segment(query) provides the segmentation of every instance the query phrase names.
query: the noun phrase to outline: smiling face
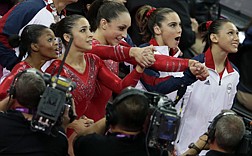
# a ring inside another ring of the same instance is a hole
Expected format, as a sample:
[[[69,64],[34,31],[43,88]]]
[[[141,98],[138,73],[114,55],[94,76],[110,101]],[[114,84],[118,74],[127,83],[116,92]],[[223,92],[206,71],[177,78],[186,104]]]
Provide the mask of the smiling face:
[[[228,22],[223,24],[218,32],[218,34],[216,34],[216,41],[212,41],[215,42],[216,42],[220,48],[224,51],[228,53],[236,53],[238,50],[239,42],[239,38],[238,34],[239,34],[238,30],[234,24],[230,22]]]
[[[93,35],[91,31],[90,30],[90,26],[88,20],[84,18],[79,18],[75,23],[71,31],[74,39],[72,47],[73,46],[79,50],[84,52],[92,49],[92,41]]]
[[[129,13],[127,12],[123,12],[119,14],[118,13],[118,17],[113,19],[109,22],[104,19],[101,19],[105,22],[100,22],[103,24],[100,26],[103,30],[104,28],[103,34],[105,39],[107,43],[105,44],[114,45],[118,45],[119,43],[122,39],[127,37],[127,31],[131,24],[131,18]]]
[[[41,36],[37,38],[37,43],[32,43],[36,46],[33,47],[37,48],[33,51],[37,51],[42,56],[48,59],[53,59],[57,58],[58,43],[55,38],[55,36],[52,30],[48,28],[44,29]]]
[[[170,13],[166,13],[164,16],[164,20],[160,22],[161,26],[159,26],[155,25],[154,28],[155,37],[159,45],[161,46],[165,45],[171,48],[175,48],[178,47],[182,31],[181,26],[181,22],[179,17],[177,13],[176,12],[172,12]]]

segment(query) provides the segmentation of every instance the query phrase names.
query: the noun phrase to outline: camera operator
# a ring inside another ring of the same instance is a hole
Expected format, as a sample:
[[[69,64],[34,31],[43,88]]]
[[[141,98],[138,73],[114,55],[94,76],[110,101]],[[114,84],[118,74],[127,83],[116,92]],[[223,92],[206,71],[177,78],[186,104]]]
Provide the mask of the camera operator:
[[[22,71],[17,74],[13,81],[9,90],[10,96],[0,102],[0,122],[1,126],[0,131],[0,155],[15,155],[38,156],[62,156],[67,155],[68,144],[64,128],[69,124],[70,120],[68,114],[69,109],[70,108],[66,107],[62,120],[63,121],[61,125],[56,125],[58,132],[56,136],[48,135],[44,133],[37,131],[36,132],[31,130],[31,122],[34,114],[38,106],[41,96],[45,90],[46,85],[41,72],[33,68]],[[22,107],[17,107],[14,109],[9,109],[10,105],[18,103]]]
[[[169,155],[165,152],[160,154],[160,151],[153,148],[151,149],[148,148],[146,142],[146,136],[143,132],[143,128],[149,111],[149,99],[144,95],[143,91],[135,89],[126,88],[122,93],[118,95],[112,103],[108,103],[106,109],[106,120],[104,119],[100,120],[99,128],[103,129],[104,131],[107,124],[109,130],[103,135],[95,133],[89,134],[87,136],[88,131],[77,132],[79,136],[76,139],[74,143],[74,150],[75,156],[89,155],[96,156],[104,155],[117,156],[143,156],[152,155],[150,156]],[[94,126],[96,123],[90,126],[90,127]]]
[[[230,110],[222,110],[222,112],[215,117],[211,123],[208,128],[208,132],[201,136],[197,142],[195,143],[191,143],[189,146],[189,150],[188,150],[182,155],[185,156],[193,156],[198,154],[203,150],[208,148],[208,145],[210,150],[206,153],[206,156],[233,156],[238,155],[235,153],[242,139],[245,134],[245,125],[241,117],[237,116],[236,113]]]

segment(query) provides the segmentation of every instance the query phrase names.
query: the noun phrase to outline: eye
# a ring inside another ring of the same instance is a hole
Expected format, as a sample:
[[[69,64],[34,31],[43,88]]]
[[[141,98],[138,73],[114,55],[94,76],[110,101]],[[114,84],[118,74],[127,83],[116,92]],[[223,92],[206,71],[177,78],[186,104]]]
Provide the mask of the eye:
[[[233,35],[235,33],[231,31],[227,33],[230,35]]]
[[[126,28],[127,27],[121,26],[119,28],[120,31],[124,31]]]
[[[79,31],[83,33],[86,32],[86,29],[84,28]]]
[[[51,42],[55,39],[51,37],[50,37],[48,40],[48,42]]]
[[[176,23],[175,25],[174,23],[169,26],[171,27],[176,27]]]

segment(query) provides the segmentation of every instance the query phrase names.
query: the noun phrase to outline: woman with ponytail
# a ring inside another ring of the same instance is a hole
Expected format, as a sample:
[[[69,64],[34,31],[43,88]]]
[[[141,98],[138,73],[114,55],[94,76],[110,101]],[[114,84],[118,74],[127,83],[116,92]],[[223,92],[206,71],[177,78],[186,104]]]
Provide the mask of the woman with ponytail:
[[[7,94],[7,90],[9,89],[11,82],[12,84],[13,79],[17,73],[24,70],[28,68],[35,68],[39,70],[40,70],[42,66],[46,61],[57,58],[58,47],[59,47],[54,34],[52,30],[45,26],[41,25],[33,24],[34,25],[29,25],[25,27],[21,35],[21,36],[16,35],[9,38],[9,42],[10,44],[13,48],[18,47],[19,47],[19,55],[18,57],[20,62],[14,66],[14,67],[11,71],[11,72],[4,80],[1,84],[0,87],[0,99],[6,98]]]
[[[209,72],[209,76],[206,80],[202,81],[197,81],[189,87],[188,86],[187,91],[184,97],[185,110],[182,116],[181,123],[176,143],[176,148],[179,155],[187,150],[189,144],[196,141],[196,139],[208,130],[208,126],[209,121],[212,121],[214,117],[220,113],[222,109],[231,109],[235,95],[237,90],[236,88],[239,81],[239,74],[236,68],[228,59],[228,54],[237,52],[239,43],[238,29],[233,23],[226,19],[219,19],[214,21],[209,21],[204,23],[205,29],[205,33],[203,37],[203,41],[206,42],[206,51],[202,54],[199,55],[193,58],[205,64]],[[206,153],[202,152],[200,154],[204,155]]]
[[[136,21],[143,37],[143,40],[147,42],[139,46],[143,47],[151,45],[155,46],[156,51],[155,54],[166,56],[179,57],[182,53],[178,47],[180,40],[182,32],[181,21],[178,14],[173,10],[169,8],[156,8],[149,5],[144,5],[137,10],[136,15]],[[191,66],[184,74],[184,76],[182,72],[162,72],[151,69],[146,69],[145,73],[153,77],[157,77],[156,83],[151,83],[150,78],[146,79],[142,76],[141,83],[137,84],[139,88],[164,94],[168,94],[167,96],[173,100],[174,100],[178,97],[175,91],[179,89],[181,90],[185,90],[187,86],[191,84],[197,80],[195,76],[190,72]],[[199,63],[199,65],[207,71],[205,67]]]

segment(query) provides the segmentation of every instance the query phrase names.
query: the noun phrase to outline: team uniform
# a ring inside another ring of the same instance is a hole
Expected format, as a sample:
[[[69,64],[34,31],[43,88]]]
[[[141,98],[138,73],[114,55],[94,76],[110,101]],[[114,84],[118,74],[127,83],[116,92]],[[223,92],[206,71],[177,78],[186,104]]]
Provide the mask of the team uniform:
[[[26,70],[24,69],[32,68],[31,65],[24,61],[21,62],[15,65],[11,72],[3,81],[0,86],[0,99],[4,99],[7,95],[8,94],[7,92],[10,87],[10,85],[11,85],[14,78],[16,74],[20,72]]]
[[[140,89],[142,89],[154,92],[165,94],[171,99],[174,101],[175,100],[177,95],[177,91],[176,90],[191,84],[196,81],[196,79],[194,75],[187,68],[185,75],[181,72],[162,72],[150,69],[146,69],[144,74],[146,74],[153,77],[151,78],[146,78],[148,79],[141,78],[141,82],[138,83],[137,86]],[[149,42],[141,45],[139,46],[141,47],[150,46],[148,45],[158,46],[156,48],[161,49],[156,52],[158,54],[176,57],[180,56],[179,55],[180,51],[176,52],[173,52],[172,49],[168,49],[168,46],[162,46],[160,47],[157,42],[153,37]],[[150,83],[150,80],[154,78],[157,78],[156,83]],[[167,47],[165,48],[162,47]]]
[[[120,93],[120,91],[128,86],[135,86],[140,78],[142,74],[137,72],[136,69],[129,74],[122,80],[117,76],[110,71],[109,70],[101,59],[95,55],[91,54],[85,54],[84,57],[86,61],[86,68],[84,73],[80,73],[66,63],[64,64],[63,69],[60,75],[72,79],[76,83],[77,87],[72,93],[75,103],[77,116],[80,117],[83,115],[87,116],[89,118],[96,120],[99,118],[104,117],[104,113],[102,117],[100,114],[105,111],[105,106],[100,103],[92,103],[91,100],[94,96],[96,92],[97,85],[101,84],[108,88],[111,93],[111,90],[116,93]],[[47,68],[46,72],[56,74],[59,68],[61,62],[60,60],[56,60]],[[103,101],[107,100],[107,97],[99,96],[99,100]]]
[[[220,113],[222,109],[230,109],[232,106],[234,97],[236,93],[236,87],[239,81],[239,74],[235,68],[231,64],[228,59],[226,59],[225,70],[221,73],[216,72],[212,54],[210,48],[203,54],[201,54],[195,57],[195,59],[205,64],[209,71],[209,75],[205,81],[197,81],[187,88],[186,94],[184,96],[184,102],[185,106],[183,116],[181,120],[181,123],[176,142],[176,148],[178,152],[178,155],[180,155],[187,150],[188,146],[191,142],[196,142],[199,137],[200,136],[207,131],[209,121],[212,121],[215,116]],[[201,154],[205,154],[205,152],[201,152]]]

